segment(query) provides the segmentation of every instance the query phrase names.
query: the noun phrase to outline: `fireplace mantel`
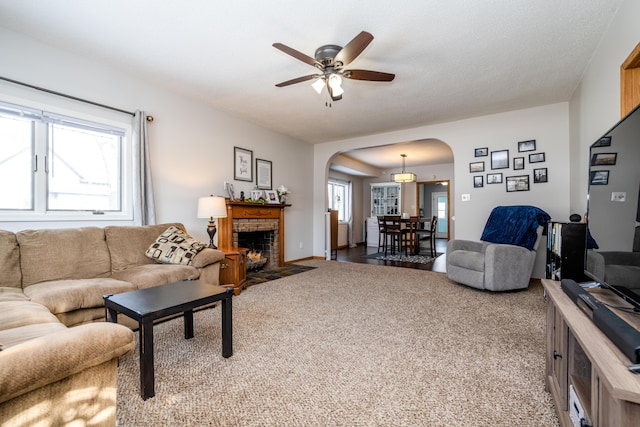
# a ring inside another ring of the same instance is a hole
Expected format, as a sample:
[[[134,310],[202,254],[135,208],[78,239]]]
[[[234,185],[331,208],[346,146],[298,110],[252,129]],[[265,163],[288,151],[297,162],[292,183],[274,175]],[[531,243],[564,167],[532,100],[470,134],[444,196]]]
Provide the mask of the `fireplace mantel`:
[[[279,267],[284,265],[284,208],[291,205],[287,204],[264,204],[244,202],[233,202],[226,198],[227,218],[219,218],[219,225],[218,244],[221,248],[226,249],[233,247],[233,219],[273,219],[278,220],[278,224],[279,258],[278,263]]]

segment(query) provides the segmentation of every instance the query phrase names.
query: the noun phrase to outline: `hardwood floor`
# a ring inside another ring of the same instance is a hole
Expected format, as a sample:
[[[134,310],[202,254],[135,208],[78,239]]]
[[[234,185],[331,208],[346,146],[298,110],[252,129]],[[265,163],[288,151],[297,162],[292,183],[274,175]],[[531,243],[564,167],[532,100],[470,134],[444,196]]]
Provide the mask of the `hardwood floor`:
[[[446,249],[447,239],[436,239],[436,252],[439,254],[433,262],[424,264],[381,260],[365,258],[365,256],[379,252],[376,247],[368,247],[363,244],[359,245],[355,248],[346,248],[337,250],[337,261],[371,264],[387,265],[408,268],[421,269],[440,272],[446,272]]]

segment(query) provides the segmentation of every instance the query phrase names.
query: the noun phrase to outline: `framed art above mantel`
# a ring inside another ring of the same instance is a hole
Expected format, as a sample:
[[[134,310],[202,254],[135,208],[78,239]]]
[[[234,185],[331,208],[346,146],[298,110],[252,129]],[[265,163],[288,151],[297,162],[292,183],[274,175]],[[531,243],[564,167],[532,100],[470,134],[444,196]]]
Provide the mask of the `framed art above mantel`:
[[[234,147],[234,180],[253,182],[253,151],[246,149],[238,147]]]

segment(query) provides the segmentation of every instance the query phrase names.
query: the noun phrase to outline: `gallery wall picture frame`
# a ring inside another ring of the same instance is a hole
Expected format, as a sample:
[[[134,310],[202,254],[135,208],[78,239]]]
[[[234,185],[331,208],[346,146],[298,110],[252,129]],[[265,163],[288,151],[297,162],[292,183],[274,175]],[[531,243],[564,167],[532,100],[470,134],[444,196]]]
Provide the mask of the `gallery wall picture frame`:
[[[533,180],[534,184],[537,183],[544,183],[548,182],[548,175],[547,168],[535,168],[537,169],[533,169]]]
[[[529,175],[521,175],[517,176],[510,176],[506,177],[506,192],[528,191],[530,190]]]
[[[234,147],[234,180],[253,182],[253,151],[246,149],[238,147]]]
[[[592,166],[615,165],[617,160],[617,153],[597,153],[593,155],[591,161],[591,166]]]
[[[608,185],[609,175],[610,170],[600,170],[596,171],[590,171],[590,185]]]
[[[513,169],[516,170],[520,170],[524,169],[525,166],[524,159],[525,161],[524,157],[514,157],[513,160]]]
[[[489,173],[486,180],[487,184],[499,184],[503,182],[503,174],[501,173]]]
[[[606,136],[599,139],[595,144],[594,142],[593,147],[600,147],[611,146],[611,142],[612,140],[611,136]]]
[[[509,150],[500,150],[496,151],[491,151],[491,170],[498,169],[504,169],[509,168]]]
[[[545,153],[543,152],[541,153],[535,153],[529,154],[529,163],[536,163],[545,162]]]
[[[536,149],[536,140],[525,140],[527,141],[522,141],[518,142],[518,152],[522,152],[535,151]]]
[[[484,186],[483,181],[483,175],[473,176],[473,184],[474,188],[480,188]]]
[[[469,169],[470,173],[484,172],[485,168],[485,164],[483,160],[479,162],[475,162],[469,163]]]
[[[266,199],[269,204],[279,204],[280,202],[278,196],[277,191],[273,190],[265,190]]]
[[[481,157],[488,156],[488,147],[485,147],[481,148],[476,148],[474,151],[474,156],[477,157]]]
[[[268,160],[260,159],[256,158],[256,182],[257,188],[262,189],[272,189],[272,162]]]

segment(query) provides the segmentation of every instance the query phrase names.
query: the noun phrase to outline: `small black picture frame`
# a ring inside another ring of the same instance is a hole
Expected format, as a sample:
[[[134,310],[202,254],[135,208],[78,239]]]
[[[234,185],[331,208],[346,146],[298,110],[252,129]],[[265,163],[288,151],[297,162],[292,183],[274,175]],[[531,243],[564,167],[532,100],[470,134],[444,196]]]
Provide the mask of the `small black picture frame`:
[[[611,146],[612,137],[610,136],[606,136],[599,139],[595,144],[594,142],[593,147],[602,147]]]
[[[487,184],[499,184],[503,182],[503,174],[501,173],[489,173],[487,174],[487,178],[486,180]]]
[[[484,163],[484,161],[479,161],[481,162],[475,162],[469,163],[469,169],[470,173],[484,172],[485,168]]]
[[[597,153],[593,155],[591,161],[591,166],[592,166],[615,165],[617,160],[617,153]]]
[[[509,168],[509,150],[500,150],[496,151],[491,151],[491,169],[504,169]]]
[[[473,184],[474,188],[480,188],[484,186],[483,181],[483,177],[482,175],[478,175],[473,177]]]
[[[590,171],[590,179],[589,181],[590,185],[608,185],[609,175],[610,170],[599,170],[595,171]]]
[[[524,169],[525,165],[524,161],[524,157],[514,157],[513,160],[513,169],[516,170],[520,170]]]
[[[506,192],[528,191],[530,190],[529,175],[522,175],[518,176],[512,176],[506,177]]]
[[[474,156],[477,157],[483,157],[488,155],[488,147],[485,147],[481,148],[476,148],[474,151]]]
[[[547,168],[536,168],[538,169],[533,169],[533,180],[534,184],[537,183],[544,183],[548,182],[548,177]]]
[[[539,153],[535,153],[529,154],[529,163],[534,163],[545,162],[545,153],[543,152]]]
[[[536,149],[536,140],[525,140],[527,141],[522,141],[518,142],[518,152],[522,152],[535,151]]]

